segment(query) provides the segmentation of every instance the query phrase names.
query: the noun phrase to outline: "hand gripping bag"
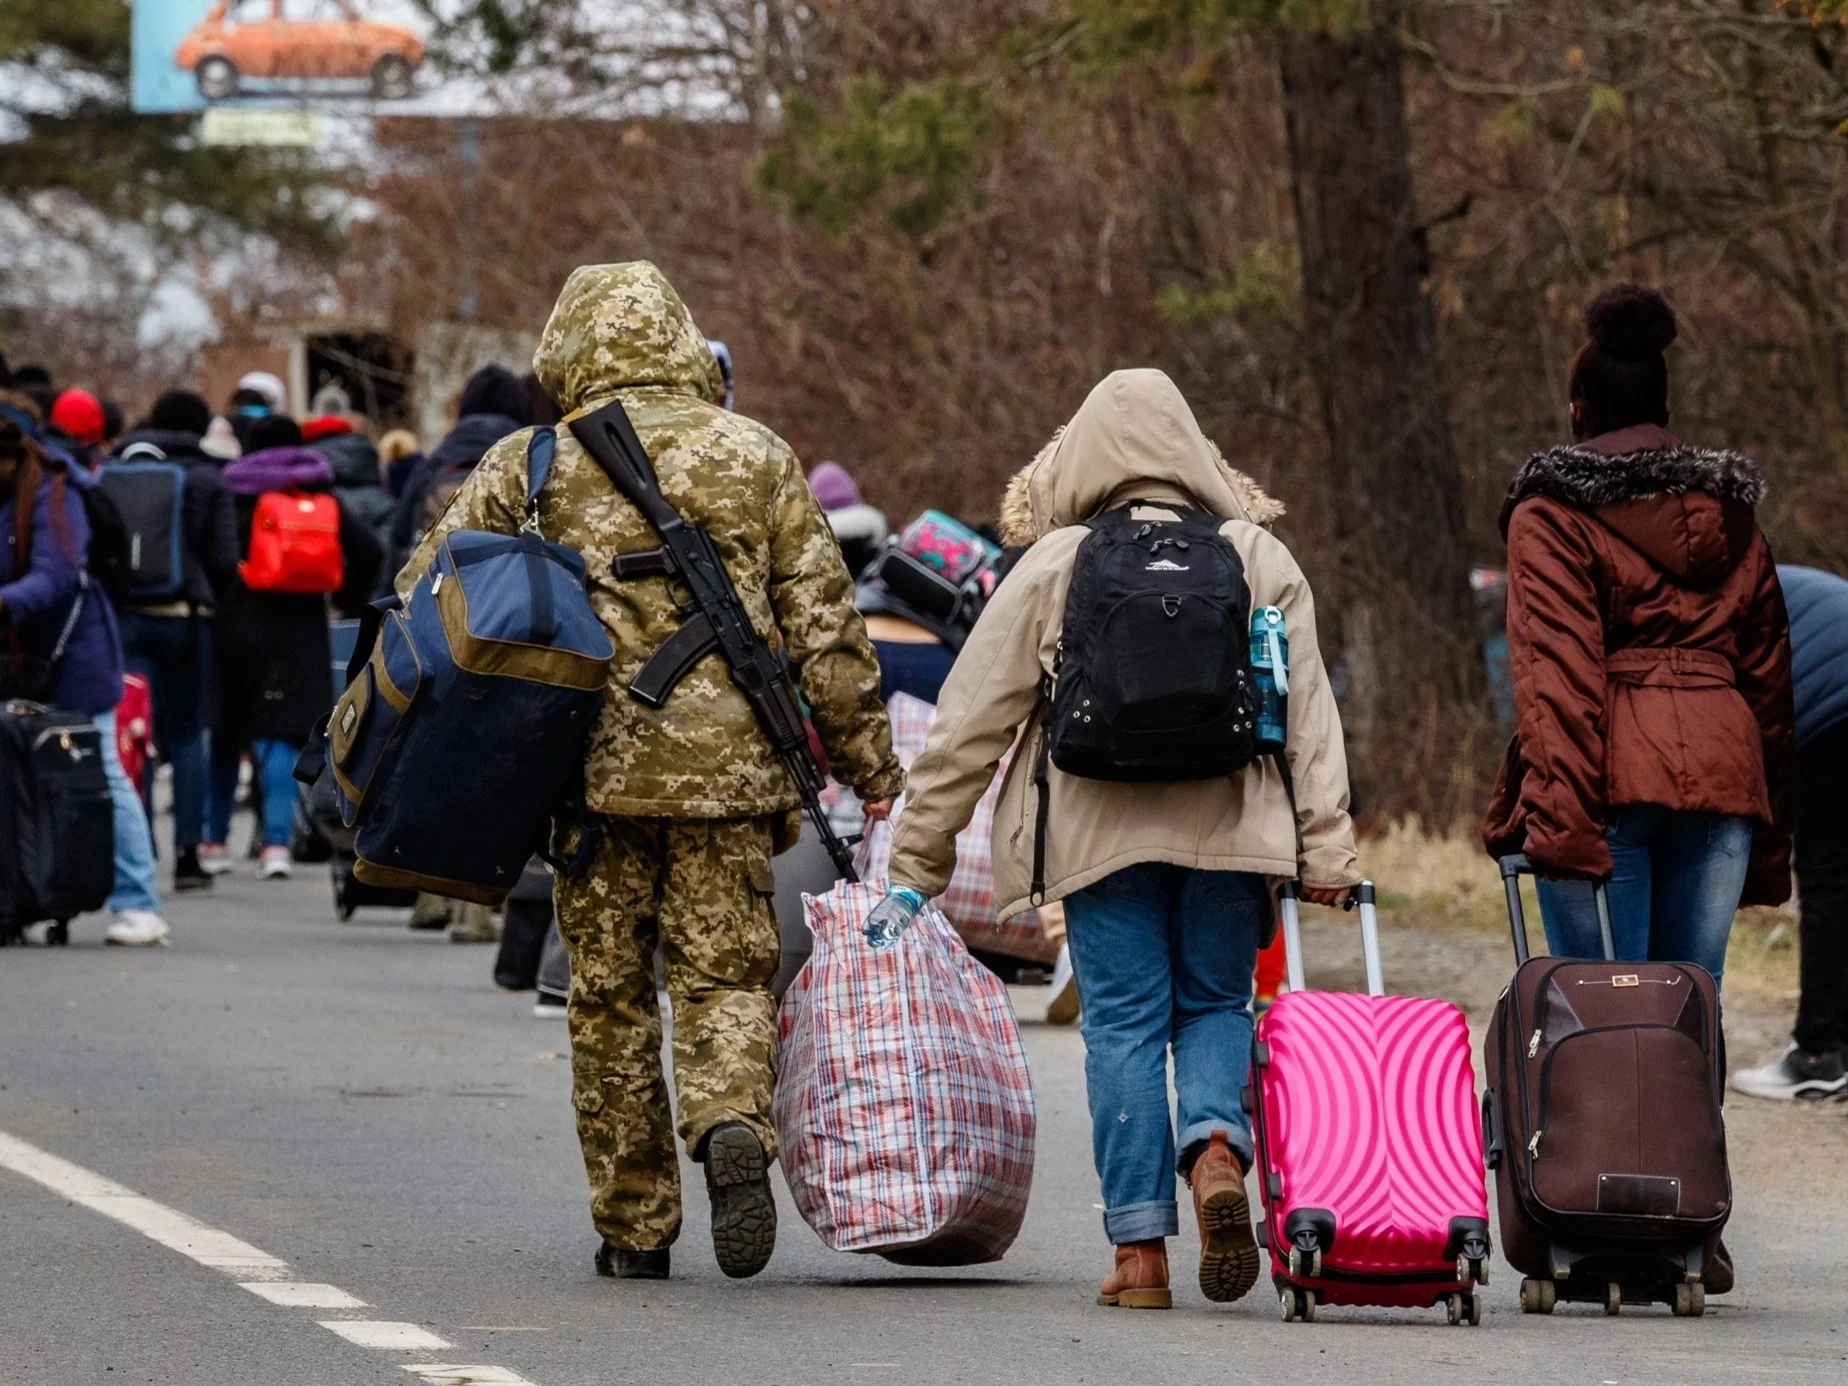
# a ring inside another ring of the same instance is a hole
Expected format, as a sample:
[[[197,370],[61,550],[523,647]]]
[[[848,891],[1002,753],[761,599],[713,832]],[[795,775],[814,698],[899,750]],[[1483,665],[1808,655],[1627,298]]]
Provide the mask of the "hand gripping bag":
[[[996,808],[1012,753],[1003,760],[966,828],[956,838],[956,866],[948,887],[936,902],[968,947],[1050,965],[1056,958],[1059,944],[1046,933],[1037,910],[1030,909],[1003,920],[997,920],[991,839]],[[901,692],[887,702],[895,753],[907,771],[924,746],[936,716],[936,706]],[[881,838],[887,850],[876,853],[871,874],[883,875],[889,850],[889,833]]]
[[[878,952],[867,947],[860,930],[883,894],[884,886],[841,882],[825,895],[804,897],[815,950],[781,1004],[774,1113],[784,1174],[799,1212],[831,1250],[876,1253],[900,1265],[975,1265],[999,1259],[1013,1242],[1024,1217],[1031,1185],[1036,1117],[1027,1059],[1003,984],[973,959],[938,909],[927,905],[899,943]]]

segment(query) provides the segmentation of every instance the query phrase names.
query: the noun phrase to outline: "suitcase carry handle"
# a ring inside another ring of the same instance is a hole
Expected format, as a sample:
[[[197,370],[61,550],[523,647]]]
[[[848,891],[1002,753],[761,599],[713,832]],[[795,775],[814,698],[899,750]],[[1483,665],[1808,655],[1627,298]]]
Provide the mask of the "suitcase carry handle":
[[[1374,889],[1372,881],[1364,881],[1350,890],[1344,909],[1358,906],[1364,964],[1368,994],[1376,996],[1384,995],[1384,988]],[[1297,895],[1299,883],[1288,880],[1279,889],[1280,919],[1285,947],[1287,983],[1292,992],[1306,991]]]
[[[1499,858],[1508,907],[1514,948],[1517,965],[1525,964],[1531,957],[1519,887],[1519,875],[1538,873],[1525,854],[1515,854]],[[1616,953],[1610,916],[1606,882],[1595,882],[1594,893],[1601,947],[1605,961],[1616,961]]]

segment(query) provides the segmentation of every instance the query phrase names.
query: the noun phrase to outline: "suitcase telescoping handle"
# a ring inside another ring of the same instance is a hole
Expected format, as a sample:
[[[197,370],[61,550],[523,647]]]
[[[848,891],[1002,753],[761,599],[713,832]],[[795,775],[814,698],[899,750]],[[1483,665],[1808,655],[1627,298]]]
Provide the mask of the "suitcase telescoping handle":
[[[1499,858],[1508,907],[1514,949],[1517,965],[1524,964],[1531,958],[1519,885],[1519,877],[1523,874],[1537,874],[1532,864],[1524,854],[1515,854]],[[1594,885],[1594,896],[1601,947],[1605,961],[1615,961],[1616,957],[1606,883],[1597,881]]]
[[[1349,892],[1346,908],[1358,906],[1367,990],[1370,995],[1384,995],[1384,989],[1374,887],[1372,881],[1363,881]],[[1293,993],[1307,990],[1304,973],[1302,944],[1298,910],[1298,886],[1294,880],[1283,884],[1279,890],[1280,919],[1285,945],[1287,983]]]

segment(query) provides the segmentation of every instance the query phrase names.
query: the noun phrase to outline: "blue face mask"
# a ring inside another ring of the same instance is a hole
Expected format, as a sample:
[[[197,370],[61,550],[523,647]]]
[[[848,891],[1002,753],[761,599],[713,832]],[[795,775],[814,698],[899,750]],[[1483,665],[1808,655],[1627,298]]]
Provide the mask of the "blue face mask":
[[[268,417],[273,411],[266,405],[250,403],[239,406],[238,413],[241,417],[252,418]]]

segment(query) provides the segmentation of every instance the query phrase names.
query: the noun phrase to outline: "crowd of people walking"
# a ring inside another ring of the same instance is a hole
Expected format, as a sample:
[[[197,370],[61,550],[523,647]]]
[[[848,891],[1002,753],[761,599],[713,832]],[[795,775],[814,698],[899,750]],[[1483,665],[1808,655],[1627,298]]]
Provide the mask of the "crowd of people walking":
[[[1245,1178],[1265,1158],[1252,1112],[1254,984],[1283,917],[1277,887],[1324,906],[1362,901],[1341,710],[1320,652],[1311,583],[1274,527],[1283,507],[1220,454],[1169,377],[1148,369],[1112,372],[995,502],[999,527],[983,532],[932,510],[894,533],[837,463],[806,470],[777,435],[736,411],[732,362],[652,264],[581,268],[565,287],[527,377],[489,364],[460,391],[453,428],[429,448],[348,411],[291,416],[280,380],[252,372],[219,410],[187,389],[163,393],[131,428],[96,395],[0,365],[0,661],[5,693],[91,717],[101,733],[116,838],[110,943],[164,943],[146,774],[131,784],[116,744],[125,672],[148,681],[158,758],[171,768],[173,888],[202,891],[233,865],[229,826],[246,764],[256,806],[258,875],[289,876],[303,780],[327,763],[358,816],[389,813],[344,757],[366,753],[365,698],[333,699],[329,618],[402,609],[407,632],[458,565],[449,546],[463,535],[503,536],[537,564],[555,550],[579,556],[583,593],[613,652],[570,804],[549,842],[577,1109],[601,1274],[662,1278],[681,1222],[676,1134],[706,1173],[718,1265],[734,1277],[762,1270],[775,1240],[776,975],[789,930],[774,912],[780,855],[803,839],[798,782],[718,629],[722,622],[673,544],[679,523],[707,535],[755,635],[781,660],[831,777],[832,823],[893,823],[863,924],[869,950],[893,949],[952,887],[972,818],[987,824],[986,920],[1039,919],[1081,1027],[1110,1267],[1100,1304],[1166,1308],[1179,1180],[1191,1186],[1207,1298],[1240,1299],[1259,1279],[1262,1254]],[[1691,444],[1669,431],[1673,311],[1660,294],[1626,284],[1593,300],[1568,386],[1571,439],[1538,450],[1514,475],[1503,510],[1515,727],[1481,832],[1490,856],[1532,864],[1552,955],[1625,960],[1693,966],[1722,991],[1728,938],[1741,904],[1780,905],[1801,885],[1804,996],[1790,1053],[1731,1082],[1762,1098],[1848,1093],[1848,840],[1835,791],[1848,727],[1848,581],[1808,569],[1779,569],[1755,517],[1766,472],[1743,454]],[[1690,1232],[1677,1313],[1732,1287],[1721,1210]],[[638,503],[587,427],[613,405],[654,472],[669,518]],[[901,769],[886,708],[903,696],[937,709],[922,752]],[[382,645],[364,687],[403,716],[420,692],[396,686]],[[656,955],[675,1016],[672,1106],[661,1065]],[[1291,1251],[1285,1297],[1328,1291]],[[1302,1224],[1295,1246],[1319,1268],[1333,1236]],[[1465,1238],[1456,1287],[1462,1305],[1484,1256]],[[650,674],[672,651],[679,665],[651,695]],[[700,619],[709,643],[679,649]]]

